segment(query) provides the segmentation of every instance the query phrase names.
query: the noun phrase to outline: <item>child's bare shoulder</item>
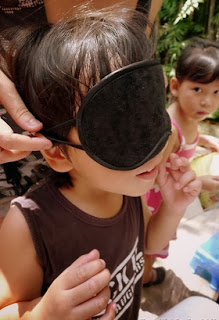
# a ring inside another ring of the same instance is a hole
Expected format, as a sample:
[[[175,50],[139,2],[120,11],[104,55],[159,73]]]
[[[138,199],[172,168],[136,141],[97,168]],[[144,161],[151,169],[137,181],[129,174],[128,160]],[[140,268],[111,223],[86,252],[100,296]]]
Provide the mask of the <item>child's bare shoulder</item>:
[[[0,238],[4,237],[8,242],[4,245],[10,244],[14,239],[15,237],[17,240],[17,244],[21,243],[19,242],[22,241],[32,240],[29,238],[30,234],[29,229],[27,224],[23,215],[17,206],[13,205],[12,205],[9,210],[3,222],[2,226],[0,230]]]
[[[30,232],[26,222],[21,212],[16,206],[12,206],[6,216],[0,230],[0,308],[17,301],[30,300],[39,296],[41,288],[43,275],[42,270],[38,263]]]

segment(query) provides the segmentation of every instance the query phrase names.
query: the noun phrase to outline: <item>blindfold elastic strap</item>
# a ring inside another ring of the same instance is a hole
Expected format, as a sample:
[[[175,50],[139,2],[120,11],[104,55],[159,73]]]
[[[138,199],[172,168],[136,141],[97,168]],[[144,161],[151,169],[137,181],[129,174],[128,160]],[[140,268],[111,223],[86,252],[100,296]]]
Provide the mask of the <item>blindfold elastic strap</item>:
[[[45,137],[46,136],[47,138],[47,134],[54,133],[61,129],[65,129],[71,127],[75,127],[76,125],[76,119],[74,118],[59,124],[51,128],[47,129],[44,132],[42,129],[41,133],[42,131]]]
[[[69,145],[78,149],[84,150],[82,149],[84,148],[80,145],[75,144],[68,141],[64,140],[65,138],[60,137],[57,133],[57,131],[61,129],[65,129],[71,127],[75,127],[76,125],[76,119],[71,119],[63,123],[57,125],[49,129],[45,130],[41,130],[41,132],[45,137],[53,142],[62,144]]]

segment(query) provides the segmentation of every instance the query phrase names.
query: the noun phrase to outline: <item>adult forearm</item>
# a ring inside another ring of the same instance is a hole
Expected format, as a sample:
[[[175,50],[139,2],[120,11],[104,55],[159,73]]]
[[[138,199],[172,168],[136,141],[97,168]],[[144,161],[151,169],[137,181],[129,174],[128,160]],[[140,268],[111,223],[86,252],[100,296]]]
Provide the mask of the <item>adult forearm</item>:
[[[56,0],[50,1],[52,0],[44,0],[44,2],[47,18],[50,23],[55,23],[61,19],[66,18],[72,17],[77,13],[79,6],[83,5],[87,5],[86,6],[87,9],[96,8],[94,9],[99,9],[115,5],[121,5],[121,7],[131,8],[133,9],[135,8],[137,4],[137,0],[126,0],[124,4],[123,2],[119,3],[115,0],[94,0],[90,2],[89,1],[81,0],[74,1],[70,0],[61,0],[63,1]],[[153,11],[153,17],[155,13]]]
[[[167,205],[163,202],[158,212],[151,217],[149,221],[147,230],[146,239],[146,251],[149,255],[157,252],[163,249],[173,237],[175,233],[179,223],[184,214],[185,210],[180,208],[176,208],[172,206]]]

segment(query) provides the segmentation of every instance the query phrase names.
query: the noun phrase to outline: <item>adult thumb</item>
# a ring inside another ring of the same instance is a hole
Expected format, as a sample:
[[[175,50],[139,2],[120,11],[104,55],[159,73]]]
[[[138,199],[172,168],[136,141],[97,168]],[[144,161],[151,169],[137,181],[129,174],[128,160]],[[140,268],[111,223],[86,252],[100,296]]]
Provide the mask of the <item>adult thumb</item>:
[[[22,129],[33,132],[38,131],[43,128],[42,127],[42,123],[35,118],[28,110],[18,93],[13,82],[0,70],[0,102],[10,115],[13,119]]]

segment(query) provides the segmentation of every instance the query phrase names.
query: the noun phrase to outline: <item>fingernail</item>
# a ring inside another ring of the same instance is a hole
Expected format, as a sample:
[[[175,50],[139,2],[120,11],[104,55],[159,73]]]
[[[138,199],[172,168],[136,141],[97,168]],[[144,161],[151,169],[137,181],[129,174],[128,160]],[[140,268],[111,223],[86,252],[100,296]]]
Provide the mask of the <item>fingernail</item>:
[[[112,306],[114,310],[115,312],[117,308],[116,303],[113,303],[113,306]]]
[[[105,261],[103,259],[99,259],[105,268],[106,264]]]
[[[41,148],[44,150],[50,149],[52,147],[51,142],[45,142],[43,147]]]
[[[42,123],[41,122],[34,118],[32,118],[28,120],[28,124],[33,127],[38,125]]]
[[[99,253],[97,249],[94,249],[87,254],[88,256],[88,258],[94,258],[92,257],[99,258]]]

